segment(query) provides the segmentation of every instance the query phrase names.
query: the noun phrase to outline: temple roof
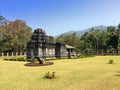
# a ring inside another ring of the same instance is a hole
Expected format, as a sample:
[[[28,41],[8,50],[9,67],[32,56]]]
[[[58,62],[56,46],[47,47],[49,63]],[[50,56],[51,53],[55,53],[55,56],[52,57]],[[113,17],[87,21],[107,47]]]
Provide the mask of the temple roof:
[[[37,29],[36,30],[35,28],[34,33],[38,34],[42,34],[46,35],[45,31],[43,29],[39,28]]]

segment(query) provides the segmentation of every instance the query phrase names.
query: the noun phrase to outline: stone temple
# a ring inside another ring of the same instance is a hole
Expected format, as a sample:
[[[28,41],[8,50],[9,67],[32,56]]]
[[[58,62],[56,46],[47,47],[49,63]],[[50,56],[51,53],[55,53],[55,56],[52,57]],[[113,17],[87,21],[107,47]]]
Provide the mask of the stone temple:
[[[66,57],[70,56],[70,54],[72,51],[73,47],[69,48],[65,47],[68,46],[64,44],[59,42],[54,42],[54,41],[50,39],[50,37],[46,35],[45,31],[39,28],[39,29],[34,30],[34,32],[30,40],[27,45],[27,57],[29,60],[32,56],[36,57],[47,58],[57,58]]]

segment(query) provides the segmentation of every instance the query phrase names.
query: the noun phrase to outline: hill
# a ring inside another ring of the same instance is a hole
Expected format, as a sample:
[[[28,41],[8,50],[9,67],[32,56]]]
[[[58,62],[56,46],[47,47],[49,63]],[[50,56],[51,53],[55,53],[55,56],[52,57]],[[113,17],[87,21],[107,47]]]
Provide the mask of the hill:
[[[74,31],[69,31],[56,36],[54,37],[56,38],[62,35],[67,35],[71,34],[76,33],[77,36],[79,37],[85,33],[86,32],[90,31],[92,28],[96,30],[97,29],[101,30],[102,31],[107,29],[107,26],[101,25],[99,26],[95,26],[82,30],[75,31],[73,30]]]

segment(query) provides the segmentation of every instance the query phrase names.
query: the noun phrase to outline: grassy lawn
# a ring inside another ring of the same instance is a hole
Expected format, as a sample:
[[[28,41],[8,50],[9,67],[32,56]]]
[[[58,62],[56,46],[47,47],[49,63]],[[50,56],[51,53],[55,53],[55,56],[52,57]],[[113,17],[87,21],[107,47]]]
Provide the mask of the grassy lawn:
[[[7,61],[1,60],[4,58],[0,58],[0,90],[120,90],[120,56],[98,56],[94,57],[88,58],[75,59],[55,60],[51,62],[54,62],[54,65],[47,66],[33,67],[29,67],[23,65],[27,63],[28,62],[16,61]],[[49,71],[51,74],[54,70],[56,77],[55,79],[48,80],[50,79],[44,79],[43,76]],[[114,60],[114,64],[107,64],[110,59]]]

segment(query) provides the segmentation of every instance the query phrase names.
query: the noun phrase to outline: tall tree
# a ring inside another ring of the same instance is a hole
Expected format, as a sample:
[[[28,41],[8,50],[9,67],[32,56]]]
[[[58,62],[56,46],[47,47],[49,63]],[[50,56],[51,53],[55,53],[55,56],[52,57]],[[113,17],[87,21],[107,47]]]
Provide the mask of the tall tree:
[[[70,45],[74,47],[78,47],[80,42],[79,36],[78,38],[76,34],[77,33],[72,33],[74,34],[64,35],[63,35],[59,37],[55,40],[57,40],[57,42],[62,42],[66,44]]]
[[[10,23],[7,28],[7,32],[10,34],[12,34],[14,38],[13,37],[12,42],[14,46],[12,47],[14,47],[13,50],[14,51],[21,51],[25,50],[27,42],[28,42],[32,34],[32,31],[30,27],[26,25],[26,23],[24,21],[20,20],[15,20],[15,21]]]
[[[9,23],[2,25],[4,24],[0,24],[0,51],[25,51],[27,42],[28,42],[32,34],[32,29],[28,26],[27,26],[25,22],[21,20],[14,20],[16,21],[12,21],[10,22],[9,20]],[[0,19],[4,21],[6,20],[2,19]],[[8,21],[7,19],[6,21]]]
[[[117,53],[118,51],[117,47],[118,47],[119,36],[118,36],[116,28],[112,26],[109,26],[107,29],[107,37],[108,35],[107,45],[108,47],[112,46],[116,51]]]

